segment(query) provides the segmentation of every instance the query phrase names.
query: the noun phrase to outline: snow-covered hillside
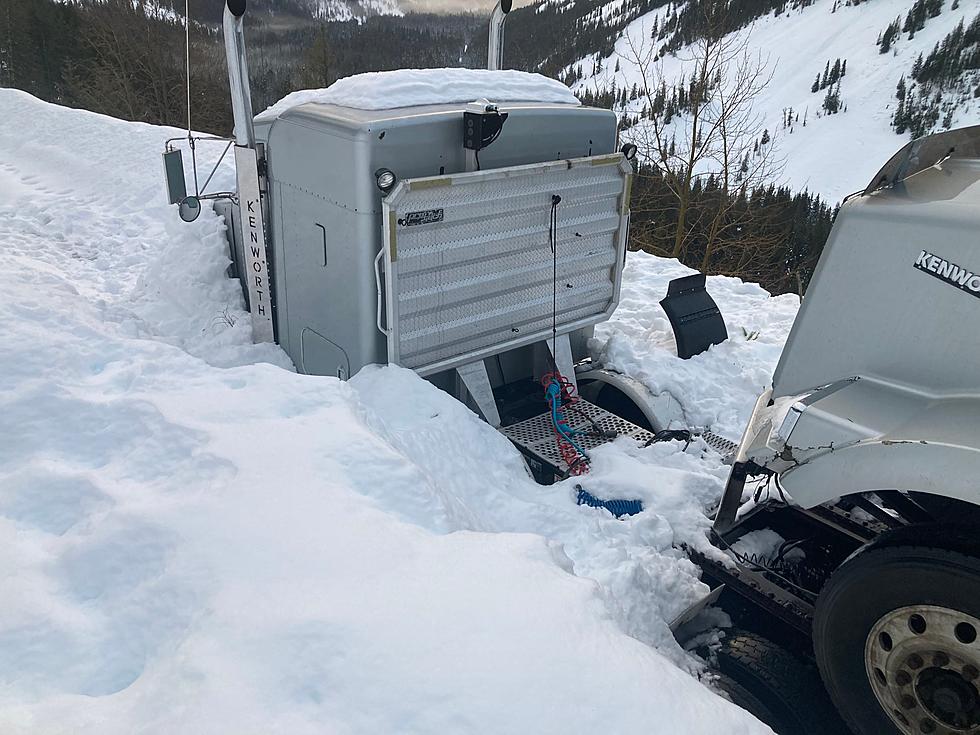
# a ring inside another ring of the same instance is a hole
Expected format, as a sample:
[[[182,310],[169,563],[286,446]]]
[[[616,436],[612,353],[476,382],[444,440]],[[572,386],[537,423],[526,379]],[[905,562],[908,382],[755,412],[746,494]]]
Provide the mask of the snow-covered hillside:
[[[598,452],[587,487],[601,497],[643,497],[646,512],[625,521],[575,505],[572,482],[542,488],[530,480],[514,447],[457,402],[406,370],[369,368],[350,381],[297,375],[278,347],[252,345],[239,289],[224,273],[228,263],[221,222],[210,210],[188,226],[164,202],[159,162],[164,139],[181,133],[45,104],[24,93],[0,88],[0,238],[5,256],[0,278],[0,569],[0,730],[4,733],[344,733],[618,733],[760,733],[769,731],[697,679],[702,664],[673,641],[666,624],[705,589],[678,544],[706,547],[704,506],[718,495],[728,469],[702,445],[661,444],[645,449],[622,440]],[[669,326],[655,302],[684,267],[637,253],[630,258],[622,307],[595,346],[652,386],[677,392],[691,421],[735,437],[771,371],[799,303],[730,278],[712,278],[709,286],[727,314],[732,340],[685,364],[673,357]],[[228,186],[231,172],[224,166],[215,185]]]
[[[864,188],[883,163],[908,140],[908,134],[900,137],[890,125],[897,104],[896,88],[903,75],[911,85],[910,73],[919,54],[927,55],[963,19],[968,26],[980,11],[980,0],[946,0],[938,17],[929,18],[911,40],[902,32],[886,54],[880,53],[880,34],[897,18],[904,19],[913,5],[913,0],[872,0],[853,4],[839,0],[816,0],[810,5],[763,17],[739,33],[748,34],[750,54],[763,58],[772,74],[772,81],[754,105],[785,163],[783,178],[796,189],[808,188],[835,203],[853,191]],[[626,28],[611,55],[601,60],[597,75],[594,57],[588,57],[568,68],[582,67],[584,77],[573,86],[578,91],[609,88],[614,80],[618,89],[631,89],[634,83],[642,85],[634,47],[657,48],[662,44],[651,40],[651,32],[684,5],[670,3],[633,21]],[[816,78],[838,59],[847,62],[846,74],[840,84],[841,113],[827,116],[821,108],[826,90],[810,91]],[[972,95],[976,81],[971,75],[962,91],[945,98],[956,105],[949,122],[953,127],[980,123],[980,99]],[[668,85],[676,84],[689,69],[690,48],[683,48],[662,60],[663,75]],[[612,23],[625,5],[623,0],[612,0],[601,9],[605,23]],[[638,113],[643,105],[642,98],[626,106],[629,112]],[[783,126],[788,109],[794,110],[794,124]],[[659,86],[660,78],[649,80],[653,87]],[[935,127],[940,129],[945,121],[940,119]]]
[[[397,0],[306,0],[314,17],[319,20],[336,21],[362,20],[368,17],[379,15],[391,15],[400,16],[404,14]]]
[[[383,15],[401,16],[405,14],[398,0],[254,0],[249,4],[253,13],[262,12],[273,15],[284,10],[309,14],[312,18],[322,21],[361,21],[372,16]],[[181,22],[184,14],[184,4],[182,0],[133,0],[134,6],[139,6],[148,17],[177,22]],[[59,2],[81,4],[92,0],[55,0]],[[223,3],[218,3],[219,12]]]

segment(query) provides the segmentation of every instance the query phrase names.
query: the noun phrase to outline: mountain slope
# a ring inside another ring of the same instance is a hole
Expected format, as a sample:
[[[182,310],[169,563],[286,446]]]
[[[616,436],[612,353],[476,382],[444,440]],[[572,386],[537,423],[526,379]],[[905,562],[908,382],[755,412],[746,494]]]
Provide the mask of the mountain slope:
[[[400,16],[404,14],[397,0],[305,0],[308,4],[313,15],[317,20],[338,21],[361,20],[369,17],[380,15],[389,15]]]
[[[962,20],[968,26],[980,11],[980,0],[945,0],[937,16],[927,17],[921,30],[900,33],[885,54],[881,52],[880,36],[897,17],[902,25],[916,3],[911,0],[870,0],[856,4],[830,0],[815,0],[799,7],[782,5],[736,32],[748,38],[748,51],[766,62],[773,79],[754,105],[785,163],[784,179],[797,188],[807,188],[833,201],[865,186],[884,161],[908,140],[908,131],[901,136],[893,125],[897,105],[896,90],[902,77],[914,92],[913,69],[920,54],[928,56]],[[678,44],[678,36],[663,31],[686,7],[672,2],[632,20],[620,33],[612,52],[586,56],[564,68],[577,92],[632,89],[634,84],[643,85],[633,47],[644,44],[655,53]],[[933,101],[938,93],[943,100],[934,106],[941,112],[926,131],[980,123],[980,99],[974,96],[978,72],[961,68],[953,80],[930,86],[924,95]],[[691,46],[680,45],[661,60],[663,77],[669,86],[682,81],[690,71]],[[846,73],[839,81],[839,113],[829,115],[822,105],[830,88],[819,89],[820,76],[838,60],[846,62]],[[615,24],[623,12],[631,12],[630,0],[611,0],[598,11],[605,24]],[[642,114],[643,98],[617,105],[620,112],[632,116]],[[960,54],[977,56],[976,44],[967,44]],[[648,80],[653,87],[660,84],[659,78]],[[818,91],[810,91],[817,80]]]

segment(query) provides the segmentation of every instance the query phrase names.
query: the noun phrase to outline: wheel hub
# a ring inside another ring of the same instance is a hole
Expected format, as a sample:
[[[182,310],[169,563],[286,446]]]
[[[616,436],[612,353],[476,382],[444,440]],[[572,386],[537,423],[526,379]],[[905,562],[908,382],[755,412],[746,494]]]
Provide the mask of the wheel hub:
[[[964,679],[961,673],[954,672],[944,668],[930,667],[918,675],[914,688],[919,700],[932,715],[950,727],[967,728],[980,724],[977,687],[973,683]]]
[[[866,668],[871,686],[881,706],[901,732],[907,735],[980,735],[980,619],[948,608],[929,605],[916,605],[891,611],[878,620],[870,632],[865,647]]]

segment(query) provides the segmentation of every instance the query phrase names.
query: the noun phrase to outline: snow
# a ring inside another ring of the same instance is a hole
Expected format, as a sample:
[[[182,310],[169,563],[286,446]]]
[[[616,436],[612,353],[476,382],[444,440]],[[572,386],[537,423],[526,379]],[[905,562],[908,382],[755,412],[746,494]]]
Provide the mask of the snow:
[[[477,69],[450,68],[446,69],[406,69],[393,71],[364,73],[340,79],[328,88],[293,92],[266,110],[262,115],[277,117],[294,107],[309,103],[330,104],[366,110],[385,110],[412,106],[463,103],[484,99],[494,102],[530,102],[580,104],[574,94],[562,83],[538,74],[510,70],[496,71]]]
[[[1,88],[0,236],[6,257],[0,275],[0,412],[0,571],[5,600],[0,612],[0,729],[5,733],[419,733],[761,733],[770,731],[697,680],[704,666],[673,641],[667,623],[706,590],[679,543],[708,550],[704,506],[718,497],[728,469],[700,443],[639,447],[624,439],[597,451],[587,487],[599,497],[642,497],[646,512],[624,521],[574,503],[574,480],[542,488],[529,479],[516,449],[462,405],[405,369],[372,366],[348,381],[297,375],[278,347],[252,344],[238,286],[228,278],[222,221],[208,209],[189,226],[164,202],[159,162],[163,141],[181,131],[125,122],[43,103],[24,93]],[[698,395],[685,411],[724,432],[735,427],[773,363],[797,302],[730,279],[708,280],[732,327],[760,330],[759,340],[735,339],[686,364],[671,356],[666,321],[655,302],[678,264],[631,253],[621,309],[595,342],[651,385],[686,387],[710,378],[729,393],[714,410]],[[227,163],[215,176],[219,190],[231,182]],[[201,146],[205,168],[221,154]]]
[[[672,330],[665,313],[655,305],[666,295],[669,280],[697,273],[675,260],[666,260],[641,252],[629,253],[624,278],[624,291],[619,308],[611,321],[597,326],[597,340],[592,346],[595,356],[608,366],[642,381],[654,395],[669,393],[683,407],[684,427],[707,429],[733,440],[740,438],[757,398],[771,382],[772,374],[800,304],[799,298],[793,295],[772,296],[758,285],[723,276],[708,277],[708,290],[719,306],[725,319],[730,340],[686,361],[677,359]]]
[[[896,105],[895,92],[900,76],[908,76],[918,54],[928,54],[962,18],[968,24],[980,11],[980,0],[961,0],[955,11],[947,0],[939,17],[931,18],[912,40],[903,33],[890,53],[880,55],[877,43],[879,33],[898,16],[904,19],[912,0],[874,0],[853,5],[835,0],[816,0],[812,5],[776,16],[769,14],[739,34],[748,34],[750,54],[765,61],[773,79],[753,106],[774,138],[778,155],[786,161],[782,178],[797,190],[808,189],[835,204],[848,194],[865,188],[882,165],[907,142],[907,136],[898,136],[889,125]],[[639,46],[649,38],[655,18],[663,19],[669,8],[656,9],[629,24],[597,76],[592,78],[592,58],[580,61],[586,77],[572,86],[577,91],[609,86],[614,78],[618,89],[629,88],[642,79],[631,46]],[[825,92],[811,93],[814,78],[837,59],[847,60],[847,73],[841,84],[841,98],[848,110],[835,115],[818,115]],[[685,48],[663,59],[663,76],[668,85],[682,78],[693,50]],[[966,100],[953,118],[953,127],[980,123],[980,100]],[[800,120],[791,130],[782,126],[783,111],[789,107],[799,113]],[[632,113],[640,111],[641,99],[630,106]],[[614,72],[618,60],[621,72]],[[659,78],[650,81],[659,86]]]
[[[312,14],[316,20],[341,22],[352,21],[363,22],[365,18],[377,15],[403,16],[404,12],[399,5],[398,0],[315,0],[314,0],[307,0]]]

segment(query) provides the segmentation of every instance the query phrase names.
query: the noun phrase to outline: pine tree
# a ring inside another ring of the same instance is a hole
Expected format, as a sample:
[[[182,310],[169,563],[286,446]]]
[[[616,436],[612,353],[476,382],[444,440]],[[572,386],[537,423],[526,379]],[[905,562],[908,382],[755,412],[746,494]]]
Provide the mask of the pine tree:
[[[879,44],[879,50],[881,54],[885,54],[890,50],[895,39],[900,31],[901,26],[899,18],[896,18],[893,22],[886,27],[881,36]]]
[[[918,79],[922,72],[924,62],[922,53],[920,53],[916,60],[913,64],[912,71],[912,77]]]
[[[841,108],[839,92],[839,88],[829,87],[823,102],[823,107],[829,116],[838,113]]]
[[[907,91],[904,74],[899,80],[896,91],[896,97],[898,101],[892,123],[895,129],[898,134],[904,134],[908,126],[906,112],[906,105]]]

